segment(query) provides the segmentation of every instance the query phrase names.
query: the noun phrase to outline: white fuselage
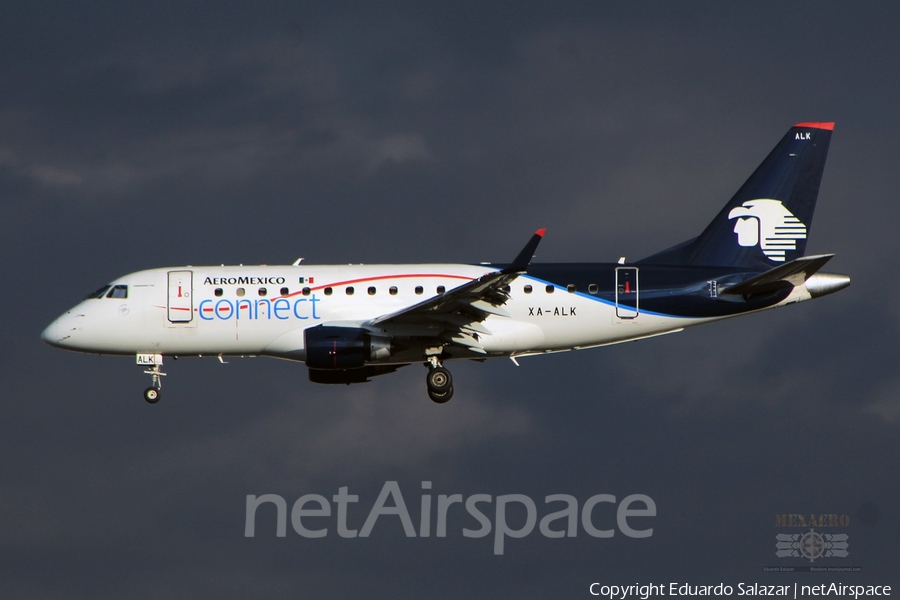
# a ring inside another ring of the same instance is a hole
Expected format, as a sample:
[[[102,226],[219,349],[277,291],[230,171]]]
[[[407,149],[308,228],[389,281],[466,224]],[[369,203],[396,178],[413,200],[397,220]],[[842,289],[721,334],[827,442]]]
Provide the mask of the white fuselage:
[[[356,326],[408,307],[496,270],[490,266],[455,264],[425,264],[417,265],[271,266],[176,267],[140,271],[117,279],[101,297],[86,299],[61,316],[44,331],[43,340],[66,349],[105,354],[224,355],[267,355],[304,361],[304,329],[321,324]],[[524,274],[510,285],[510,299],[502,308],[508,315],[492,314],[481,324],[486,332],[479,335],[483,356],[515,356],[580,348],[626,341],[680,330],[685,327],[721,318],[687,318],[641,312],[631,318],[623,318],[613,304],[581,291],[576,292]],[[810,298],[803,284],[779,305]],[[424,325],[414,325],[410,335],[422,335]],[[383,362],[409,362],[408,357],[397,356]]]

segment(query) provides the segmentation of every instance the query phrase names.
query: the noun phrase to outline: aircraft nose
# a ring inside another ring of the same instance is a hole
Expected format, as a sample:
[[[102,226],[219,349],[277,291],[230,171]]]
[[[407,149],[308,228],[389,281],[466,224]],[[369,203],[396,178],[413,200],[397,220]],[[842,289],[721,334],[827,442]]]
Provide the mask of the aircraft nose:
[[[71,328],[66,326],[65,322],[67,315],[62,315],[45,328],[41,334],[41,340],[52,346],[63,347],[65,340],[69,339]]]

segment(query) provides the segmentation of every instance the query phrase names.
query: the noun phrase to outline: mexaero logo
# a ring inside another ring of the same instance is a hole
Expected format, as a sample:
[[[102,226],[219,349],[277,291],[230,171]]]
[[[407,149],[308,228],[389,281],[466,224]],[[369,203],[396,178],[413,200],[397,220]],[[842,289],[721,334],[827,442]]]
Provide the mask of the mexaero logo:
[[[738,244],[743,247],[750,247],[759,245],[767,258],[776,262],[785,262],[785,251],[796,250],[796,240],[807,239],[807,227],[785,207],[781,201],[772,199],[755,199],[744,202],[740,207],[733,208],[728,215],[728,219],[737,219],[734,230],[738,237]]]

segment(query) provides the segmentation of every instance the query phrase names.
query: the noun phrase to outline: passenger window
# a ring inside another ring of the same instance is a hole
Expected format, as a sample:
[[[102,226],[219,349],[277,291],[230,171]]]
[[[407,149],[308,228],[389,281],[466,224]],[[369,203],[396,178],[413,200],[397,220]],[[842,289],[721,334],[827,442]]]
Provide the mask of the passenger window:
[[[371,296],[376,294],[376,289],[374,286],[370,286],[367,291],[368,295],[370,295]]]
[[[241,287],[242,288],[237,288],[236,293],[237,297],[241,297],[245,296],[245,289]]]
[[[310,288],[308,287],[304,287],[302,290],[302,295],[307,296],[309,296],[311,292]]]
[[[545,288],[545,290],[547,294],[551,294],[555,292],[554,291],[555,289],[553,285],[547,285]]]
[[[281,296],[288,296],[289,294],[289,288],[285,287],[282,287],[280,291]]]
[[[84,299],[94,299],[103,298],[106,293],[110,287],[109,285],[105,285],[92,293]]]
[[[525,285],[524,288],[524,293],[529,294],[531,294],[533,290],[532,286],[530,285]]]
[[[348,286],[346,289],[346,295],[351,296],[349,295],[353,295],[355,291],[353,286]]]
[[[424,290],[422,286],[416,286],[415,289],[415,294],[420,295],[422,294]]]
[[[598,292],[598,285],[593,283],[589,285],[588,289],[589,293],[593,294],[597,294]]]
[[[437,294],[443,294],[446,290],[445,286],[441,285],[436,287]]]
[[[267,288],[263,287],[260,287],[258,291],[258,295],[261,297],[263,297],[267,296]]]
[[[128,285],[116,285],[110,289],[107,295],[107,298],[126,299],[128,294],[127,293]]]
[[[333,288],[329,287],[325,287],[323,291],[326,296],[328,296],[332,295],[333,291]]]
[[[398,291],[398,288],[395,286],[391,286],[389,289],[389,294],[392,295],[397,295]]]
[[[223,294],[224,293],[222,288],[216,288],[214,291],[214,295],[217,297],[221,297]]]
[[[576,285],[574,284],[568,284],[567,287],[567,291],[570,293],[575,293],[576,291]]]

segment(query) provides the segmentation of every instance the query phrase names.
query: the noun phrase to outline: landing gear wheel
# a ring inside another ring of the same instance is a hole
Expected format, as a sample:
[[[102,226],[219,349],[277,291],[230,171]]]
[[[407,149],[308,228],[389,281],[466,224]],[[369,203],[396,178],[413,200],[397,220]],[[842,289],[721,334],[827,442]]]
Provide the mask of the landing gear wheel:
[[[141,354],[137,354],[138,364],[149,365],[149,368],[143,372],[151,376],[151,386],[145,389],[144,394],[144,398],[148,403],[153,404],[157,403],[160,398],[161,380],[166,374],[161,371],[163,356],[158,354],[151,355]]]
[[[436,367],[429,370],[426,380],[429,392],[434,392],[440,394],[450,391],[452,392],[452,377],[449,371],[442,367]]]
[[[144,392],[144,398],[148,403],[153,404],[157,403],[160,398],[160,390],[155,387],[147,387]]]
[[[451,385],[446,391],[442,392],[438,392],[431,389],[428,390],[429,397],[436,403],[441,404],[448,402],[452,398],[454,390]]]

